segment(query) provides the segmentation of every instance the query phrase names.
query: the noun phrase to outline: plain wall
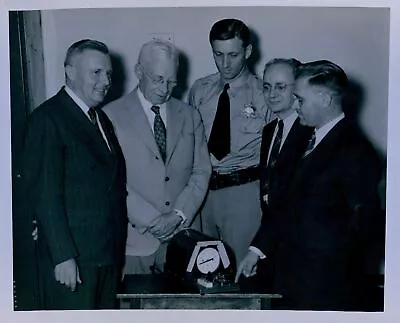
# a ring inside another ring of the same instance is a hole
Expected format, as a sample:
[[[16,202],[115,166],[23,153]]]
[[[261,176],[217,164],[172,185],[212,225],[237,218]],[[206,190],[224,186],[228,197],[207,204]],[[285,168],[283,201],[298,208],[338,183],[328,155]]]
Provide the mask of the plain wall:
[[[209,30],[214,22],[223,18],[238,18],[243,20],[254,32],[257,47],[252,58],[255,62],[254,71],[261,77],[264,63],[275,57],[294,57],[304,62],[319,59],[328,59],[343,67],[351,80],[354,88],[352,101],[356,107],[356,116],[361,127],[382,156],[386,158],[387,134],[389,52],[389,9],[379,8],[249,7],[193,8],[127,8],[105,9],[70,9],[42,11],[42,19],[45,71],[46,93],[47,98],[55,94],[64,83],[63,62],[67,48],[75,41],[85,38],[92,38],[105,42],[115,57],[114,63],[116,91],[113,96],[117,97],[133,89],[138,83],[133,71],[141,44],[155,36],[170,38],[182,52],[180,83],[177,94],[185,101],[188,90],[196,79],[216,71],[208,39]]]

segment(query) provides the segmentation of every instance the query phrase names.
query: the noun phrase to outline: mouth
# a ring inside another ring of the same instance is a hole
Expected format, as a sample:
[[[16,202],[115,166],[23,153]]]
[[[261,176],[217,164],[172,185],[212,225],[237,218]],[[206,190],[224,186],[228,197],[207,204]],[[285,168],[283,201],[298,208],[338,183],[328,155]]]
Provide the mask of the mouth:
[[[101,96],[106,96],[106,95],[108,91],[108,89],[96,89],[95,92],[96,93]]]

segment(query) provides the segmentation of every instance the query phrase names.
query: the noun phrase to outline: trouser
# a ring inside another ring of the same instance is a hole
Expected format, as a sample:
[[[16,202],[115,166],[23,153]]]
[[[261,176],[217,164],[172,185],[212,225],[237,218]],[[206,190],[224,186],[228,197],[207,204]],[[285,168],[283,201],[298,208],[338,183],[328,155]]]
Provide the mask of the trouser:
[[[110,265],[105,266],[85,265],[79,265],[79,273],[82,283],[77,285],[75,291],[73,291],[57,281],[54,275],[54,270],[46,270],[41,272],[44,307],[49,310],[61,310],[74,309],[78,310],[101,309],[115,309],[117,304],[116,299],[117,290],[120,279],[120,272],[116,266]]]
[[[235,255],[237,267],[247,253],[251,242],[255,235],[261,223],[261,210],[259,196],[259,179],[242,185],[232,186],[216,190],[210,190],[201,213],[202,231],[206,234],[221,240],[232,248]]]
[[[125,266],[123,272],[124,275],[131,274],[148,274],[162,272],[164,271],[165,258],[166,258],[167,243],[162,243],[155,253],[148,256],[138,256],[126,255],[125,262]]]

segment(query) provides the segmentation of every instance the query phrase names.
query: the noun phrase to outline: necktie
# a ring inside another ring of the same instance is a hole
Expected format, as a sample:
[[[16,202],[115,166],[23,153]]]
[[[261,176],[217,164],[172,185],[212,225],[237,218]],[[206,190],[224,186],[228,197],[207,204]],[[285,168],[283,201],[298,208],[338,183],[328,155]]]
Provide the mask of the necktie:
[[[314,148],[315,144],[316,138],[315,130],[314,130],[311,137],[310,137],[307,148],[303,156],[303,158],[310,154]]]
[[[283,134],[283,130],[284,124],[282,120],[280,120],[277,125],[278,125],[278,129],[276,133],[276,135],[273,142],[270,154],[267,165],[264,170],[263,177],[263,181],[262,194],[268,196],[268,194],[271,188],[273,171],[275,167],[278,157],[282,140]]]
[[[99,126],[97,117],[97,113],[95,109],[96,108],[90,108],[88,111],[89,116],[92,123],[95,127],[97,131],[103,139],[105,139],[104,138]]]
[[[158,106],[152,106],[151,109],[154,113],[155,114],[154,125],[154,134],[155,140],[159,149],[159,151],[164,162],[165,162],[166,156],[166,130],[165,125],[161,117],[160,112],[160,107]]]
[[[111,150],[111,146],[109,145],[109,141],[107,140],[106,135],[101,132],[97,116],[97,112],[96,112],[95,108],[91,108],[88,110],[88,114],[92,123],[96,129],[101,138],[104,140],[110,150]],[[104,128],[103,129],[104,131]]]
[[[219,97],[217,109],[209,139],[208,144],[209,151],[219,160],[225,157],[230,151],[230,145],[231,141],[230,134],[230,102],[228,93],[229,85],[227,82],[224,87],[223,91]]]

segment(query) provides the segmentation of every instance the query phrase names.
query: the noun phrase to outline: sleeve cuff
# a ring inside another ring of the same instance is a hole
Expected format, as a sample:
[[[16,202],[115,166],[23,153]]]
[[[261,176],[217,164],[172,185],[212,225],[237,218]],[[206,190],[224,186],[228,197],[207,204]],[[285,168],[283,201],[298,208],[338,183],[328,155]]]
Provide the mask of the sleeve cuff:
[[[181,210],[174,209],[176,215],[177,215],[181,218],[181,222],[180,224],[181,226],[185,224],[187,219],[187,218]]]
[[[259,249],[257,247],[251,246],[250,245],[249,250],[255,253],[259,256],[260,259],[265,259],[266,257],[264,253]]]

